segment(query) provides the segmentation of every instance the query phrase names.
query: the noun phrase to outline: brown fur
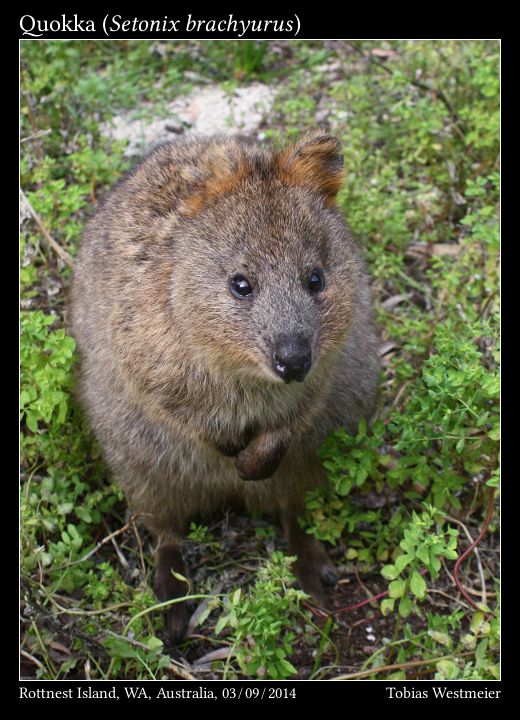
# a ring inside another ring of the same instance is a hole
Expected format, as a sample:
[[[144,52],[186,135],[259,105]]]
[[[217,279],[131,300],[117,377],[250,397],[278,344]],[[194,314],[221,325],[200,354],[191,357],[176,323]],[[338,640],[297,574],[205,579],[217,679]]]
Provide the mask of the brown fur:
[[[299,556],[295,569],[303,587],[322,601],[321,578],[333,577],[322,547],[298,529],[297,516],[302,511],[305,492],[326,480],[315,450],[328,433],[340,426],[355,431],[360,418],[373,412],[379,370],[370,289],[361,255],[333,201],[341,182],[343,161],[337,139],[314,132],[285,150],[274,151],[239,136],[184,139],[157,147],[107,195],[87,225],[77,259],[71,293],[71,324],[81,355],[81,397],[117,481],[121,484],[133,509],[148,514],[147,526],[160,540],[155,586],[160,599],[186,592],[183,583],[170,573],[184,574],[179,542],[189,519],[222,510],[234,502],[281,515],[292,552]],[[284,383],[273,369],[273,349],[281,338],[304,337],[311,349],[312,365],[304,381]],[[229,279],[236,274],[247,276],[255,290],[251,299],[239,300],[229,292]],[[177,640],[186,626],[187,612],[183,603],[173,605],[168,618],[171,635]],[[320,268],[326,280],[322,292],[312,296],[306,283],[314,268]]]
[[[249,170],[246,159],[240,152],[238,144],[230,144],[227,148],[217,142],[209,147],[208,151],[201,159],[201,167],[204,167],[204,172],[199,183],[194,185],[190,196],[185,199],[183,213],[187,215],[192,215],[221,196],[230,192],[245,178]]]

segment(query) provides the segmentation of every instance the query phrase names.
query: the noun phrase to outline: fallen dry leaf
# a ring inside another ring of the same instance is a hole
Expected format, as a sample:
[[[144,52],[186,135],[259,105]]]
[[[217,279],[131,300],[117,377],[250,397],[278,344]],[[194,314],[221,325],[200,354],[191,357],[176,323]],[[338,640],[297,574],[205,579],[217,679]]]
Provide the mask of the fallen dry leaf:
[[[216,660],[226,659],[229,656],[231,649],[230,647],[225,647],[212,651],[201,657],[197,659],[193,664],[197,666],[210,663]]]
[[[398,53],[392,50],[388,49],[375,48],[370,51],[370,55],[384,59],[394,57],[398,57]]]

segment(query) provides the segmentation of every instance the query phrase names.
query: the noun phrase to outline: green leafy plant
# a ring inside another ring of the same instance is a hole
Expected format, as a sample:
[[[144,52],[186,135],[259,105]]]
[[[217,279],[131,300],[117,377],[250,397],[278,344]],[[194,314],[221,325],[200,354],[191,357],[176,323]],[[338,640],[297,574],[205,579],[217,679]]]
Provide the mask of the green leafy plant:
[[[22,331],[21,346],[21,364],[23,372],[23,385],[20,396],[21,420],[26,422],[28,429],[34,433],[39,432],[39,423],[50,424],[57,428],[63,425],[67,416],[69,395],[72,384],[70,369],[75,343],[73,339],[65,334],[63,328],[48,332],[48,327],[56,322],[56,318],[39,312],[22,313],[21,320]]]
[[[438,511],[433,506],[427,506],[426,510],[419,515],[413,511],[411,521],[404,531],[404,537],[399,546],[404,552],[396,557],[393,563],[385,565],[381,572],[384,578],[391,581],[388,587],[389,597],[384,599],[381,604],[381,610],[385,615],[393,611],[396,600],[399,600],[398,610],[401,617],[407,617],[413,609],[417,602],[426,599],[427,585],[421,570],[427,571],[431,578],[438,578],[441,568],[441,556],[454,561],[457,557],[456,547],[458,531],[452,529],[432,531]]]
[[[204,525],[191,522],[190,525],[190,529],[188,534],[188,538],[199,543],[205,544],[209,544],[213,543],[213,539],[210,531],[208,527]]]
[[[302,619],[301,601],[306,597],[305,593],[290,586],[294,581],[290,565],[296,558],[284,556],[281,552],[274,552],[269,560],[258,572],[258,580],[245,596],[239,588],[229,595],[223,613],[217,623],[215,633],[219,634],[226,627],[230,628],[230,638],[233,644],[232,655],[245,677],[284,679],[297,673],[297,669],[289,662],[296,636],[293,628],[295,621]]]

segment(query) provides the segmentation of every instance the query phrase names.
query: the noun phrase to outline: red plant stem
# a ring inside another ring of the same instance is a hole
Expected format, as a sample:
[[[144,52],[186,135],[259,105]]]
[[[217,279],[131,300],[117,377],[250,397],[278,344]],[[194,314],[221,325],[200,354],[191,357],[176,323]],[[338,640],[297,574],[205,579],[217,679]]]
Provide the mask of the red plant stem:
[[[486,533],[492,518],[494,506],[495,489],[491,488],[487,515],[481,531],[476,539],[458,559],[453,570],[453,578],[458,590],[464,597],[469,604],[477,610],[482,611],[480,607],[475,603],[463,587],[459,579],[458,574],[461,565],[464,560],[482,540]],[[490,614],[485,612],[486,616],[490,616]]]
[[[374,596],[368,598],[356,604],[351,606],[343,607],[334,610],[333,614],[341,612],[345,612],[352,611],[361,607],[367,604],[378,600],[388,595],[388,591],[384,591]]]
[[[372,596],[354,605],[346,607],[342,607],[331,611],[324,611],[319,608],[315,607],[308,603],[304,603],[307,608],[316,616],[321,617],[326,617],[337,614],[341,612],[346,612],[351,611],[378,600],[388,595],[388,591],[384,591],[374,596]]]
[[[343,612],[351,611],[359,608],[367,604],[380,599],[388,595],[388,590],[387,590],[358,603],[352,606],[344,607],[334,610],[332,614]],[[423,569],[418,572],[422,575],[426,574],[427,570],[426,568]]]

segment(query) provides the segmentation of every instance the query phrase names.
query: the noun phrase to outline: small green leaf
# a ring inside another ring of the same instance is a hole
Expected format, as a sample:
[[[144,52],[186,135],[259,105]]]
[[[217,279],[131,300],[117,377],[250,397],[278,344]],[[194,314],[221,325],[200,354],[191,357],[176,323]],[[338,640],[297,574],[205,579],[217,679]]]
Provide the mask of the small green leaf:
[[[225,628],[228,623],[228,615],[224,615],[219,618],[219,619],[216,624],[215,630],[215,634],[219,635],[221,631]]]
[[[401,573],[404,568],[413,560],[413,556],[408,554],[403,554],[396,559],[394,564],[396,569],[398,573]]]
[[[470,629],[473,634],[478,635],[480,634],[482,625],[484,620],[484,612],[477,612],[473,614],[472,619],[470,625]]]
[[[469,650],[473,650],[476,646],[476,639],[475,635],[474,635],[467,633],[469,634],[464,634],[461,638],[461,642],[463,646],[467,648]]]
[[[456,664],[450,660],[443,660],[436,663],[436,667],[437,671],[436,675],[436,679],[447,680],[456,679],[458,672],[458,668]]]
[[[59,504],[56,509],[58,514],[65,515],[70,513],[73,509],[73,503],[71,502],[65,502],[60,504]]]
[[[410,588],[413,593],[418,599],[422,599],[425,597],[427,588],[426,583],[423,577],[415,570],[412,574],[410,584]]]
[[[87,523],[91,523],[92,521],[92,517],[88,509],[80,506],[75,509],[75,513],[80,520],[82,520]]]
[[[390,583],[388,591],[390,598],[398,598],[402,597],[406,587],[406,582],[403,580],[395,580]]]
[[[411,599],[407,596],[403,596],[400,601],[399,606],[399,612],[400,616],[404,618],[408,617],[411,612],[412,608],[412,603]]]
[[[432,630],[428,630],[428,635],[436,642],[444,646],[450,647],[451,641],[447,634]]]
[[[393,580],[398,577],[399,573],[394,565],[390,564],[382,567],[381,573],[384,578],[388,580]]]
[[[367,426],[367,422],[365,418],[362,418],[359,423],[358,430],[358,434],[356,439],[358,443],[359,442],[366,436]]]
[[[439,559],[432,554],[430,560],[430,568],[433,573],[438,573],[441,567],[441,563]]]
[[[492,440],[497,442],[500,438],[500,428],[497,426],[489,431],[488,433],[488,437]]]
[[[22,390],[19,397],[20,405],[22,408],[26,405],[31,401],[30,393],[26,390]]]
[[[395,600],[392,598],[386,598],[382,600],[381,605],[381,611],[383,615],[384,616],[388,616],[394,610]]]
[[[430,559],[428,549],[428,547],[426,543],[421,543],[417,549],[416,554],[416,555],[424,564],[428,565]]]
[[[415,545],[412,539],[408,538],[404,538],[400,543],[400,547],[408,554],[412,554],[414,550]]]
[[[31,431],[36,433],[38,430],[38,420],[36,415],[32,412],[28,412],[26,415],[26,423],[28,427]]]
[[[476,661],[476,668],[481,667],[485,665],[486,653],[488,645],[488,638],[485,638],[479,642],[475,653]]]
[[[444,553],[443,554],[446,558],[450,560],[454,560],[457,559],[458,555],[456,551],[451,549],[446,549]]]
[[[164,643],[158,637],[154,636],[150,636],[146,641],[146,643],[151,650],[162,648]]]
[[[198,626],[201,626],[205,621],[207,619],[213,608],[208,605],[203,609],[198,618],[197,623]]]
[[[298,673],[297,669],[286,659],[279,660],[278,666],[282,672],[284,676],[288,676]]]
[[[361,468],[357,471],[356,478],[356,484],[358,487],[362,485],[365,481],[368,475],[368,473],[365,469]]]

